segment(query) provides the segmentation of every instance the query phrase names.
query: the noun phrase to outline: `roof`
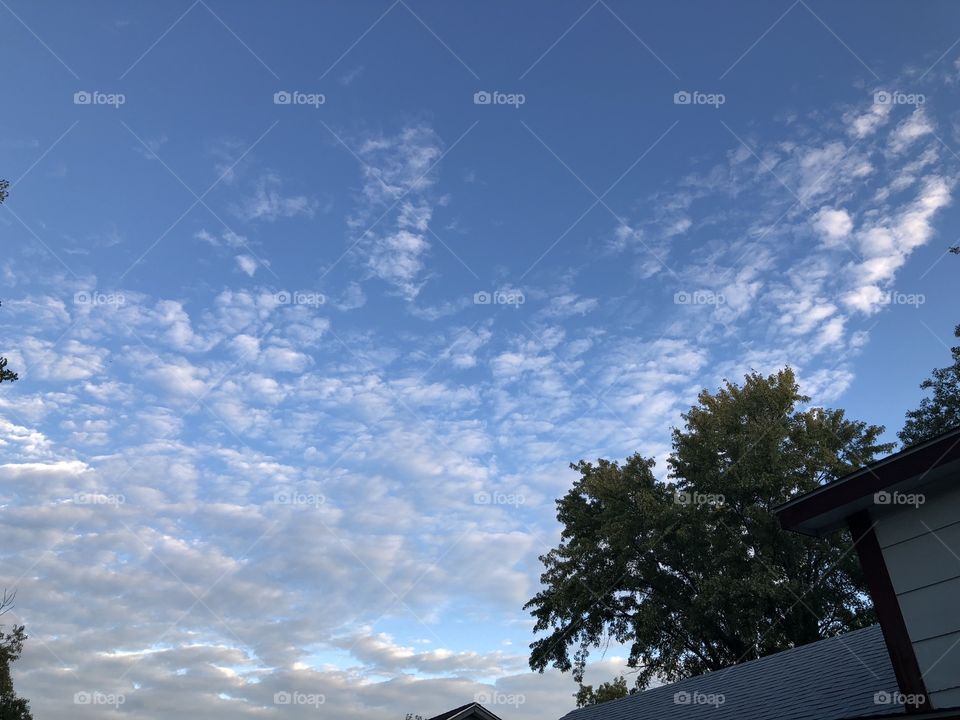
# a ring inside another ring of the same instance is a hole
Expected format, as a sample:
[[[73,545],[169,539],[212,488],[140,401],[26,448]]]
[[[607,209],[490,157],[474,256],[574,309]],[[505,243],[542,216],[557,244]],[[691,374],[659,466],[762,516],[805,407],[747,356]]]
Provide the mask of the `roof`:
[[[644,691],[621,699],[571,711],[562,720],[833,720],[904,713],[902,705],[877,703],[875,695],[897,696],[898,688],[879,624],[809,644],[720,670]]]
[[[845,525],[846,519],[858,511],[874,506],[874,494],[895,488],[906,490],[919,486],[944,481],[960,461],[960,426],[874,462],[779,506],[775,511],[782,527],[811,535],[825,535]]]
[[[467,720],[471,718],[477,718],[480,720],[502,720],[475,701],[459,707],[428,719],[429,720]]]

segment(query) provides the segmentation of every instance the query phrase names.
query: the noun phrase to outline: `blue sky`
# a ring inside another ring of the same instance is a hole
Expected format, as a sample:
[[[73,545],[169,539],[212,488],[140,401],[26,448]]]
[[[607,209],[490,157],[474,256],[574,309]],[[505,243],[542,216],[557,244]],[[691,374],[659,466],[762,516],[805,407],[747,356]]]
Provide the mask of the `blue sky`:
[[[1,348],[22,379],[0,393],[5,585],[20,589],[16,615],[32,636],[16,680],[41,716],[101,717],[102,706],[75,703],[75,694],[124,696],[119,712],[150,720],[188,709],[196,717],[312,717],[316,704],[275,704],[276,692],[323,697],[322,713],[361,720],[440,711],[483,695],[511,718],[557,717],[573,705],[571,678],[525,671],[532,624],[520,607],[537,590],[538,557],[558,539],[552,503],[571,484],[570,461],[642,452],[664,461],[672,427],[702,387],[791,364],[815,404],[845,407],[852,417],[886,425],[892,439],[930,367],[945,364],[956,314],[956,174],[960,149],[960,10],[952,3],[855,2],[625,3],[288,2],[46,3],[0,1],[0,36],[8,59],[0,133],[0,175],[13,183],[0,217],[4,238]],[[603,680],[621,667],[616,648],[590,669]]]

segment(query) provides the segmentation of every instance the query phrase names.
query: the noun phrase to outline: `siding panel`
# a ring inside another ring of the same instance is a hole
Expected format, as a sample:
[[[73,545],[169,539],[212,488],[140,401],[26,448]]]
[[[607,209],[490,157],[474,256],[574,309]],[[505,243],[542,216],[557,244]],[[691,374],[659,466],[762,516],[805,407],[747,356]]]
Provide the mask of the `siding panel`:
[[[960,577],[949,581],[903,594],[898,597],[906,626],[911,639],[915,642],[948,633],[960,631]]]
[[[960,689],[960,632],[941,637],[913,643],[914,647],[927,690],[932,693],[944,690]]]
[[[889,573],[895,590],[898,594],[910,591],[914,589],[960,576],[960,523],[940,529],[935,534],[927,533],[883,550]]]
[[[927,498],[927,502],[917,509],[910,508],[908,512],[895,513],[883,518],[876,528],[877,537],[882,548],[904,540],[926,534],[928,530],[924,525],[935,531],[953,523],[960,522],[960,487]],[[956,480],[960,485],[960,477]],[[917,490],[922,492],[923,488]]]

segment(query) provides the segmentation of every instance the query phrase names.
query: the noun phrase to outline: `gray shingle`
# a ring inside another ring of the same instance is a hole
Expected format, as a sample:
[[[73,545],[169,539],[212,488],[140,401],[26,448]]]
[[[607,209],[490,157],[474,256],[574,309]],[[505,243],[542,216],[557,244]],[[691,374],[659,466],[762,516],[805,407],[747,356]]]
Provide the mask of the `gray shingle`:
[[[902,705],[876,704],[875,693],[885,693],[895,696],[898,689],[879,625],[813,643],[717,671],[648,690],[623,699],[575,710],[561,720],[832,720],[903,712]]]

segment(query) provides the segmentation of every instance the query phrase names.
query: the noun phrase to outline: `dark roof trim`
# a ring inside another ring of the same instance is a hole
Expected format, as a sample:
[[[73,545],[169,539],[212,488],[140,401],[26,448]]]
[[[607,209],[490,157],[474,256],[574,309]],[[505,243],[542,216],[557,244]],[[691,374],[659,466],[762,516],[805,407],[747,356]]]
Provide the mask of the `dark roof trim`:
[[[836,518],[818,523],[817,518],[862,500],[911,478],[925,475],[936,468],[951,462],[960,460],[960,426],[926,441],[869,464],[858,470],[790,501],[776,508],[775,512],[783,528],[813,535],[833,529],[836,524]],[[851,508],[851,514],[861,508]]]
[[[883,635],[900,691],[906,696],[921,699],[919,704],[906,706],[907,713],[916,714],[931,709],[927,692],[911,640],[889,574],[884,557],[875,532],[875,525],[868,511],[863,510],[847,519],[849,527]]]

